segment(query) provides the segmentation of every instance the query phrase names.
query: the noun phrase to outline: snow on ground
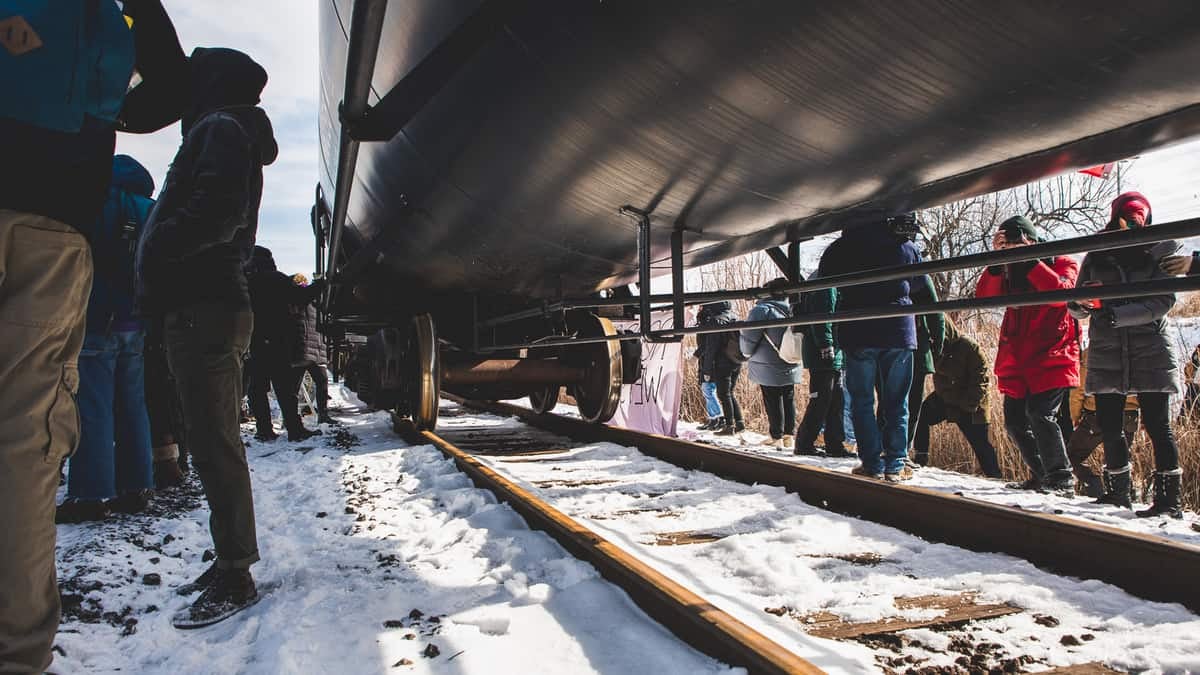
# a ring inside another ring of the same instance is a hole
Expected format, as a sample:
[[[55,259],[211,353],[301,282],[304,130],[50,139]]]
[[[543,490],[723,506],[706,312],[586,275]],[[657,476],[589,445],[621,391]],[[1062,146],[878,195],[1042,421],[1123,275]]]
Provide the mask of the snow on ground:
[[[825,609],[857,623],[891,616],[894,598],[976,591],[983,602],[1009,602],[1026,610],[1020,614],[978,623],[964,631],[907,630],[902,655],[923,659],[922,666],[951,666],[964,654],[950,647],[956,640],[1000,646],[993,653],[1013,658],[1025,655],[1038,660],[1030,668],[1102,661],[1117,668],[1151,672],[1200,671],[1200,618],[1179,605],[1141,600],[1102,582],[1059,577],[1006,555],[975,553],[947,545],[931,543],[884,526],[819,510],[778,487],[745,485],[652,459],[630,448],[600,443],[580,446],[563,456],[507,462],[496,455],[481,459],[737,617],[830,672],[863,672],[875,655],[863,645],[819,639],[806,635],[794,617],[769,615],[764,608],[788,607],[795,616]],[[686,531],[726,535],[716,542],[682,546],[654,546],[655,534]],[[517,421],[477,413],[442,421],[444,428],[460,425],[516,426]],[[836,557],[876,553],[883,562],[865,565]],[[876,654],[894,659],[886,648]]]
[[[487,492],[477,489],[431,446],[408,447],[393,434],[386,413],[346,412],[359,404],[333,385],[331,407],[347,426],[302,443],[246,443],[255,491],[261,561],[253,570],[263,598],[258,605],[216,626],[184,632],[170,626],[170,616],[189,602],[172,591],[204,571],[208,513],[196,485],[159,500],[151,514],[117,517],[101,524],[59,526],[58,566],[67,606],[58,637],[53,670],[58,673],[538,673],[710,673],[731,671],[687,646],[647,617],[625,595],[540,532],[530,531],[521,518]]]
[[[1111,506],[1093,504],[1093,499],[1080,496],[1069,498],[1053,495],[1006,489],[1005,482],[931,467],[918,469],[908,485],[949,493],[956,493],[969,498],[1097,523],[1140,533],[1165,537],[1184,543],[1200,546],[1200,534],[1190,527],[1196,514],[1186,512],[1184,520],[1165,518],[1138,519],[1132,511]],[[700,431],[695,423],[680,421],[678,433],[680,437],[753,454],[847,473],[859,463],[856,458],[830,458],[793,455],[790,448],[785,452],[767,446],[768,436],[744,431],[740,440],[729,437],[716,436],[710,432]]]

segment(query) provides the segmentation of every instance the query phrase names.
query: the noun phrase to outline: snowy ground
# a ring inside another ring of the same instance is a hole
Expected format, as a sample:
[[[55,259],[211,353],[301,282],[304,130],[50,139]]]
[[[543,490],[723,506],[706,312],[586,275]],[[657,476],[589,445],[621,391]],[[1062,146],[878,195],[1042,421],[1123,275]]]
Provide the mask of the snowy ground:
[[[485,462],[732,614],[830,672],[865,672],[884,664],[894,668],[962,665],[962,658],[981,658],[991,667],[1024,656],[1033,659],[1011,665],[1032,670],[1099,661],[1121,669],[1150,672],[1200,671],[1200,618],[1178,605],[1143,601],[1107,584],[1053,576],[1011,556],[977,553],[924,541],[893,529],[816,509],[780,488],[740,484],[652,459],[630,448],[602,443],[578,446],[564,454],[521,458],[481,456]],[[899,597],[952,594],[976,590],[981,602],[1007,602],[1024,609],[1020,614],[981,622],[960,631],[909,630],[900,634],[900,642],[839,642],[809,637],[795,617],[816,611],[830,611],[850,621],[869,621],[897,615],[892,603]],[[479,414],[442,419],[441,431],[460,426],[519,427],[517,420]],[[656,535],[674,532],[699,532],[723,537],[714,542],[679,546],[655,546]],[[933,472],[923,472],[922,482],[937,486]],[[766,608],[788,608],[782,617],[765,612]],[[947,475],[940,487],[949,490]]]
[[[1116,507],[1092,504],[1092,499],[1080,496],[1074,498],[1006,489],[1004,481],[995,480],[929,467],[918,470],[909,485],[950,493],[957,493],[969,498],[1036,511],[1060,515],[1146,534],[1161,536],[1200,547],[1200,534],[1191,528],[1191,522],[1196,521],[1196,514],[1188,512],[1183,520],[1164,518],[1141,519],[1133,515],[1132,511]],[[699,441],[727,448],[837,471],[848,472],[859,463],[856,458],[819,458],[793,455],[790,449],[783,452],[765,445],[769,437],[751,432],[743,432],[741,441],[698,430],[696,424],[680,421],[678,434],[682,438]]]
[[[519,516],[479,489],[430,446],[408,447],[392,433],[386,414],[356,412],[335,385],[332,414],[347,421],[338,439],[327,426],[324,436],[301,444],[248,442],[262,561],[253,568],[264,600],[241,615],[209,628],[185,632],[170,627],[170,615],[188,603],[172,589],[198,575],[208,565],[201,559],[210,543],[202,500],[195,486],[159,501],[152,514],[118,517],[101,524],[59,526],[58,564],[66,605],[52,670],[58,673],[610,673],[729,673],[729,669],[696,652],[649,619],[621,592],[540,532],[530,531]]]

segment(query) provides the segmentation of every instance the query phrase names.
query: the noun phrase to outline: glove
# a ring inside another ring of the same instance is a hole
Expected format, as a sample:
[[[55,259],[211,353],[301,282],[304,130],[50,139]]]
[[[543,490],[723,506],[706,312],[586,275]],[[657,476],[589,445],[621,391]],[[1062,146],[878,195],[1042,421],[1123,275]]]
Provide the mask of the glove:
[[[835,350],[833,346],[828,346],[821,349],[819,353],[821,359],[827,361],[833,361],[835,357]]]
[[[1194,255],[1185,256],[1175,255],[1164,257],[1160,262],[1160,268],[1171,275],[1185,275],[1190,273],[1193,263]]]

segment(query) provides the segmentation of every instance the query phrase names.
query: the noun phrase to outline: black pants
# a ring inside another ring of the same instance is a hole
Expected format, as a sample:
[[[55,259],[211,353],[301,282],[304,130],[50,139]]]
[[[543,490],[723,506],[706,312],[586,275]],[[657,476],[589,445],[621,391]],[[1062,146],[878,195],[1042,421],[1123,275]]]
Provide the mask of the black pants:
[[[186,469],[188,461],[184,430],[183,411],[180,402],[177,384],[169,369],[164,341],[162,319],[146,321],[146,338],[144,350],[145,373],[144,378],[145,396],[151,431],[151,448],[160,448],[174,444],[179,448],[179,464]]]
[[[930,428],[947,420],[946,404],[936,391],[923,401],[914,437],[915,461],[925,466],[929,460]],[[957,420],[956,424],[970,445],[984,475],[994,478],[1001,477],[996,452],[989,439],[989,424]]]
[[[795,386],[790,384],[785,386],[774,386],[760,385],[761,392],[769,423],[770,438],[777,440],[786,435],[791,435],[796,428],[794,394]]]
[[[1170,424],[1169,394],[1164,392],[1143,392],[1137,394],[1144,427],[1151,441],[1155,456],[1155,470],[1159,472],[1172,471],[1179,468],[1178,451]],[[1106,468],[1111,471],[1119,470],[1130,464],[1129,447],[1123,429],[1123,412],[1126,396],[1121,394],[1095,394],[1098,419],[1104,441],[1105,461]]]
[[[837,370],[809,370],[809,399],[797,433],[795,447],[800,450],[812,450],[818,435],[824,426],[825,451],[831,454],[841,454],[845,452],[844,441],[844,391],[842,383],[842,372]]]
[[[194,466],[202,484],[211,511],[210,526],[219,569],[247,568],[258,559],[251,481],[239,425],[243,360],[252,329],[252,316],[249,310],[238,311],[214,304],[202,304],[167,313],[164,343],[170,368],[178,384]]]
[[[1018,448],[1033,477],[1047,483],[1059,483],[1073,480],[1072,474],[1058,417],[1059,407],[1069,388],[1056,388],[1018,399],[1005,396],[1003,405],[1006,429],[1012,441]],[[1118,426],[1122,417],[1117,415]]]
[[[303,374],[303,369],[295,369],[288,363],[270,359],[266,353],[256,354],[252,352],[249,364],[251,371],[249,396],[251,411],[255,418],[257,433],[267,435],[273,432],[268,397],[268,390],[273,389],[283,417],[286,429],[290,433],[295,433],[303,428],[299,414],[298,393],[299,379]]]
[[[328,376],[324,365],[310,364],[301,370],[309,374],[314,384],[315,405],[317,410],[318,417],[324,419],[327,415],[328,393]],[[298,380],[302,380],[303,372]]]
[[[715,376],[714,380],[716,384],[716,393],[722,409],[725,413],[726,425],[740,425],[744,424],[740,406],[734,395],[734,389],[741,370],[739,366],[726,373],[720,373]]]

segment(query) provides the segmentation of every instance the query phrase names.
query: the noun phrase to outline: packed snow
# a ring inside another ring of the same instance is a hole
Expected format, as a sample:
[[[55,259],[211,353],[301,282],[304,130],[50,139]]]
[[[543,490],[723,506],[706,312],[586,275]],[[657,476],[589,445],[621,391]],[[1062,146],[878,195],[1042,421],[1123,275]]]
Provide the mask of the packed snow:
[[[255,606],[213,627],[185,632],[172,628],[169,617],[189,602],[172,591],[206,569],[207,511],[196,484],[160,502],[149,514],[116,517],[103,523],[59,526],[58,567],[66,605],[51,669],[57,673],[531,673],[737,673],[687,646],[641,612],[622,591],[600,578],[592,567],[573,558],[545,534],[529,530],[520,516],[472,483],[431,446],[408,447],[392,432],[387,413],[367,413],[339,386],[331,386],[331,412],[345,421],[345,427],[324,427],[325,435],[302,443],[248,441],[262,562],[252,568],[264,599]]]

